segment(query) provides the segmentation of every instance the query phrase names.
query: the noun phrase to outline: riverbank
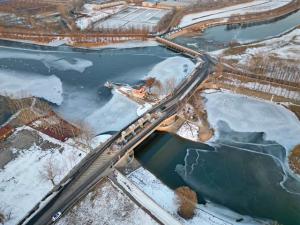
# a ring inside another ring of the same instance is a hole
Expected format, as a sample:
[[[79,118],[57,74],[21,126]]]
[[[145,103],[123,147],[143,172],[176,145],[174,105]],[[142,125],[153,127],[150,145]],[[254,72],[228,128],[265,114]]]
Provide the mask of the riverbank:
[[[207,202],[205,205],[201,204],[197,204],[194,217],[189,220],[184,219],[178,215],[177,211],[178,207],[178,203],[176,199],[175,191],[171,189],[164,184],[156,177],[144,168],[141,167],[127,175],[130,181],[131,181],[138,187],[154,200],[157,204],[167,211],[181,223],[185,225],[195,225],[199,224],[204,225],[214,225],[218,224],[223,225],[230,225],[228,224],[237,225],[239,224],[244,225],[249,224],[253,225],[257,225],[265,222],[248,217],[234,212],[211,202]]]
[[[202,13],[197,13],[185,16],[181,21],[179,25],[180,29],[177,31],[170,34],[168,38],[172,39],[179,36],[184,35],[189,35],[194,34],[199,31],[203,33],[205,29],[215,26],[228,25],[232,25],[236,24],[240,26],[244,26],[248,24],[253,24],[261,22],[266,22],[271,21],[296,11],[300,8],[300,3],[296,0],[287,2],[265,1],[260,2],[256,1],[252,2],[221,9],[222,10],[210,11]],[[264,4],[269,4],[269,6],[264,6]]]
[[[70,40],[66,39],[56,39],[49,41],[38,41],[24,40],[9,38],[0,38],[2,40],[21,43],[29,44],[33,44],[38,46],[55,47],[61,46],[65,45],[73,48],[98,50],[109,48],[114,48],[118,49],[146,47],[156,46],[161,45],[157,42],[156,42],[154,38],[147,38],[147,40],[135,40],[123,41],[112,43],[104,43],[106,44],[94,42],[96,43],[75,43]]]

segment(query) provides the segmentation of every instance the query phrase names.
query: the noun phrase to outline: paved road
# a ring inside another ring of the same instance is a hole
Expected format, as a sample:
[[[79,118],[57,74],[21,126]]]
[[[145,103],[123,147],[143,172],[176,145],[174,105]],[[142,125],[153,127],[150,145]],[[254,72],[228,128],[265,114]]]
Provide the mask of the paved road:
[[[150,111],[150,113],[156,112],[160,112],[160,117],[147,126],[129,141],[122,149],[112,153],[108,151],[109,148],[120,136],[121,131],[114,135],[106,144],[95,149],[92,153],[88,155],[63,183],[65,184],[61,185],[56,195],[50,200],[39,210],[33,214],[30,218],[25,221],[22,221],[18,224],[39,225],[52,224],[51,218],[56,212],[60,211],[65,214],[73,205],[77,203],[79,199],[87,194],[95,184],[111,170],[113,165],[129,150],[139,142],[139,140],[152,133],[161,122],[176,112],[179,102],[195,90],[198,86],[207,76],[212,68],[213,63],[209,57],[203,54],[202,58],[204,62],[201,66],[197,67],[193,74],[181,83],[175,90],[172,96],[164,100]]]

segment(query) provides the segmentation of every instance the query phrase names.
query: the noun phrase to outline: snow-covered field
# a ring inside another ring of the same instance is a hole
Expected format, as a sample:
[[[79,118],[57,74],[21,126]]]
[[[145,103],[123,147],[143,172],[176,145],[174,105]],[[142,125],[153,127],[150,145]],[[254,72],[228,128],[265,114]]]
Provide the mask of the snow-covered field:
[[[196,208],[195,216],[190,220],[186,220],[180,217],[177,213],[177,208],[178,208],[176,196],[174,191],[170,189],[166,186],[152,174],[148,171],[141,167],[135,171],[131,173],[128,177],[132,182],[142,190],[162,207],[177,219],[183,224],[188,225],[230,225],[249,225],[253,225],[262,224],[262,221],[253,220],[252,218],[245,216],[240,215],[236,213],[218,205],[209,202],[205,205],[198,204]],[[235,220],[241,218],[245,219],[241,222],[236,222]]]
[[[137,205],[109,180],[100,185],[97,189],[90,193],[76,206],[65,216],[58,222],[58,225],[71,225],[88,224],[93,225],[100,224],[123,225],[127,224],[134,225],[153,225],[157,224],[144,210],[137,206]]]
[[[67,144],[62,143],[41,133],[37,134],[41,137],[43,142],[49,142],[54,144],[58,147],[52,148],[42,148],[38,145],[34,144],[28,149],[21,150],[11,147],[12,152],[19,152],[18,157],[6,164],[4,168],[0,170],[0,209],[3,210],[2,213],[7,214],[11,213],[10,219],[4,225],[14,225],[27,214],[27,212],[33,208],[53,187],[52,183],[45,176],[48,168],[55,173],[54,182],[57,183],[84,157],[85,153]],[[15,135],[19,135],[16,133],[25,130],[32,130],[31,128],[24,127],[17,130]]]
[[[190,14],[183,17],[179,25],[179,27],[183,27],[194,24],[200,22],[212,19],[216,19],[225,18],[225,22],[231,15],[237,14],[241,14],[242,15],[248,13],[262,12],[278,8],[283,6],[289,3],[292,0],[255,0],[250,2],[223,8],[217,10],[207,11],[199,13]]]
[[[287,152],[289,151],[300,142],[300,124],[297,116],[284,107],[270,102],[260,100],[242,95],[234,94],[227,92],[217,92],[203,95],[207,100],[205,104],[208,115],[208,121],[213,128],[217,128],[219,120],[225,121],[234,131],[243,132],[265,132],[265,139],[275,141],[286,148]],[[216,129],[216,137],[218,137],[218,130]]]

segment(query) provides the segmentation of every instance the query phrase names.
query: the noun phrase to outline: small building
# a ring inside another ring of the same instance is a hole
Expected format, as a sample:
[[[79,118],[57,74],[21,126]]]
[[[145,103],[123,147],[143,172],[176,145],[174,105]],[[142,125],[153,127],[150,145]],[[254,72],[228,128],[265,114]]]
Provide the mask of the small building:
[[[14,131],[14,128],[10,125],[8,124],[0,128],[0,141],[2,141],[9,137]]]
[[[144,86],[139,89],[133,89],[132,94],[134,97],[140,98],[142,99],[146,97],[146,92],[147,94],[146,89]]]

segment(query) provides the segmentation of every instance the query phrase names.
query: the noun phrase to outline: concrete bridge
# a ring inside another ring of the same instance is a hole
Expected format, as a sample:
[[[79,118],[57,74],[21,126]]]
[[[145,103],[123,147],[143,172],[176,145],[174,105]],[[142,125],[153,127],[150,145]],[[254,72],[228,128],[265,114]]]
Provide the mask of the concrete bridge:
[[[199,52],[194,50],[178,44],[171,41],[170,40],[159,37],[156,37],[156,41],[164,45],[168,48],[172,49],[178,52],[181,52],[185,54],[194,58],[197,58],[201,56],[203,54]]]

